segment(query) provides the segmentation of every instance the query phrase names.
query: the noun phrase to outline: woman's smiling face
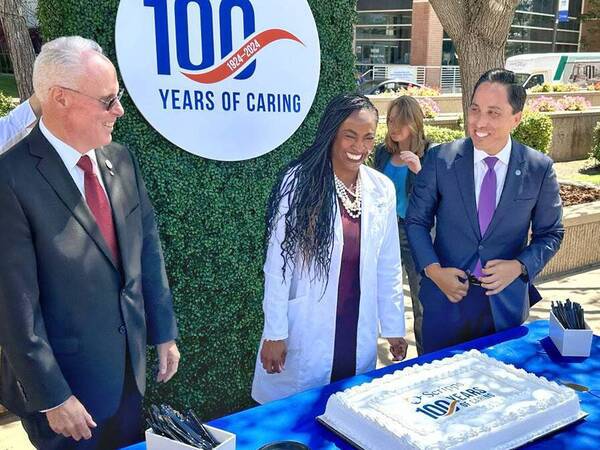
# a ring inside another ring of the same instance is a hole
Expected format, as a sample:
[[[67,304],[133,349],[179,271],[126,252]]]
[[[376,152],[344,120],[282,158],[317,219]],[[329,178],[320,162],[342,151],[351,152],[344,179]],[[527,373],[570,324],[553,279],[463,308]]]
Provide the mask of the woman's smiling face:
[[[357,173],[361,164],[365,161],[373,149],[375,141],[375,134],[377,126],[377,117],[374,111],[366,109],[361,109],[352,113],[341,125],[338,130],[331,149],[331,158],[335,173],[342,172],[348,172]]]

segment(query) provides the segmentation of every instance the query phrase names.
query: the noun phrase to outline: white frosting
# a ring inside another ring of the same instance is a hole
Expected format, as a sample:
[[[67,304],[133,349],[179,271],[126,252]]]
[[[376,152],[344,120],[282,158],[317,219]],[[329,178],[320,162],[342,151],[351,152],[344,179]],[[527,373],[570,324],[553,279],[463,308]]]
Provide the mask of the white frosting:
[[[427,364],[412,366],[333,395],[328,399],[326,412],[319,418],[366,450],[391,449],[508,449],[516,447],[576,420],[581,413],[577,394],[570,389],[496,360],[475,350]]]

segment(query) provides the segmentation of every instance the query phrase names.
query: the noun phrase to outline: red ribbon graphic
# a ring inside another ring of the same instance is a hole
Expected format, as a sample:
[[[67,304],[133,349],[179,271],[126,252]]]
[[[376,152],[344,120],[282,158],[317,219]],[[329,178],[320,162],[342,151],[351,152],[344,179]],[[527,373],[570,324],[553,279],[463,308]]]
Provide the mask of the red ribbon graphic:
[[[195,74],[191,74],[182,72],[188,78],[199,83],[210,84],[222,81],[240,70],[260,51],[268,45],[276,41],[284,39],[292,40],[304,45],[301,40],[290,32],[280,29],[270,29],[262,32],[254,37],[247,40],[240,48],[217,67],[207,72]]]

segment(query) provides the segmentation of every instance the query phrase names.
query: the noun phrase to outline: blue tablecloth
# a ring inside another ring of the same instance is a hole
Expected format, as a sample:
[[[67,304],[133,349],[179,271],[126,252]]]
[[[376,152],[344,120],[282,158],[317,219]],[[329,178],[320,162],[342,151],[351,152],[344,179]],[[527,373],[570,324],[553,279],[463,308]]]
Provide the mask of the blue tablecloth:
[[[548,321],[537,321],[530,324],[509,330],[407,361],[395,364],[372,372],[298,394],[291,397],[214,420],[208,424],[237,434],[237,450],[256,450],[266,443],[282,440],[294,440],[304,443],[312,449],[353,449],[350,445],[318,423],[314,418],[324,412],[327,400],[332,393],[345,389],[410,365],[421,364],[462,352],[469,349],[478,349],[497,359],[549,379],[573,382],[587,386],[600,396],[600,337],[594,336],[591,356],[587,358],[565,358],[560,356],[548,337]],[[590,449],[597,450],[600,446],[600,399],[588,393],[579,393],[582,409],[590,415],[584,420],[526,446],[529,449]],[[145,450],[145,444],[141,443],[126,450]]]

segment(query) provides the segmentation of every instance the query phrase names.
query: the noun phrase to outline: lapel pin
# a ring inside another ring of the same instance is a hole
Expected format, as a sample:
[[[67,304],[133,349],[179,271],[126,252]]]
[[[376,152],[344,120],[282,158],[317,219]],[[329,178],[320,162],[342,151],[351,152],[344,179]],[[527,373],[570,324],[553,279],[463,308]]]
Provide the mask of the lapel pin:
[[[105,164],[108,169],[111,176],[114,176],[113,167],[113,166],[110,160],[106,159],[108,160],[105,160]]]
[[[518,169],[515,171],[515,175],[518,176],[520,176],[522,172],[520,172],[522,171]]]

